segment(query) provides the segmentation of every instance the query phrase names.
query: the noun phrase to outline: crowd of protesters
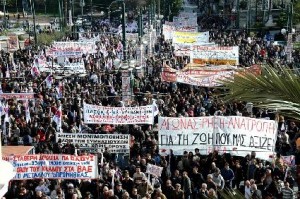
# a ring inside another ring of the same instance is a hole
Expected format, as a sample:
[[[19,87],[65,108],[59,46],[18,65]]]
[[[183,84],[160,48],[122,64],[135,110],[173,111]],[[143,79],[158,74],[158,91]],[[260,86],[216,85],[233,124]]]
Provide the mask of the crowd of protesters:
[[[97,154],[100,160],[103,155],[104,161],[99,166],[99,179],[75,180],[65,180],[37,179],[18,181],[12,181],[8,192],[5,197],[9,199],[73,199],[77,198],[112,199],[151,199],[200,199],[205,198],[216,199],[221,197],[218,191],[228,189],[238,189],[248,199],[277,198],[290,199],[294,197],[294,186],[300,188],[299,174],[300,166],[300,148],[297,149],[296,140],[300,137],[299,128],[300,123],[280,117],[279,122],[278,139],[276,145],[277,154],[272,163],[256,158],[256,153],[250,151],[246,157],[236,157],[226,153],[222,154],[215,151],[208,155],[200,154],[197,148],[193,151],[182,151],[182,156],[160,156],[159,151],[157,120],[156,116],[154,125],[88,125],[83,123],[82,108],[84,102],[91,104],[107,106],[122,106],[121,87],[122,82],[121,74],[113,64],[113,60],[119,56],[117,49],[121,38],[113,34],[100,34],[98,46],[105,47],[106,53],[100,52],[82,57],[87,71],[87,77],[73,76],[66,76],[63,80],[55,78],[52,87],[48,88],[44,81],[48,74],[42,73],[38,76],[32,76],[30,70],[36,56],[44,50],[22,49],[11,54],[1,51],[1,87],[3,93],[35,92],[35,100],[29,101],[31,121],[26,123],[25,112],[25,103],[16,99],[3,100],[1,104],[8,103],[9,107],[10,125],[2,125],[2,145],[19,145],[34,146],[35,153],[85,155],[89,153],[72,143],[63,144],[55,139],[57,131],[56,123],[51,120],[59,106],[62,105],[62,131],[68,133],[131,134],[130,157],[119,154],[111,154],[108,148],[102,153]],[[239,115],[275,119],[275,115],[270,111],[253,108],[252,115],[246,110],[246,103],[237,100],[226,103],[214,95],[223,91],[216,88],[205,88],[173,83],[161,82],[160,75],[163,61],[168,60],[168,65],[178,69],[183,68],[188,59],[184,57],[175,57],[172,52],[171,41],[166,41],[161,34],[155,42],[154,53],[146,59],[146,68],[153,68],[145,71],[143,77],[134,72],[133,94],[130,106],[141,106],[151,104],[155,98],[159,109],[159,116],[174,117],[197,117],[215,115],[216,111],[220,116]],[[223,46],[233,46],[237,44],[240,48],[239,57],[241,66],[249,66],[263,62],[287,64],[285,49],[266,40],[263,35],[250,36],[244,30],[226,31],[210,31],[210,40]],[[149,178],[145,171],[148,163],[163,167],[162,176]],[[294,155],[297,171],[283,161],[282,155]],[[58,97],[56,89],[55,88],[63,81],[63,97]],[[104,23],[98,23],[101,28],[96,29],[103,31]],[[299,54],[294,53],[294,60],[298,59]],[[3,114],[1,124],[5,123]],[[17,70],[13,63],[18,65]]]

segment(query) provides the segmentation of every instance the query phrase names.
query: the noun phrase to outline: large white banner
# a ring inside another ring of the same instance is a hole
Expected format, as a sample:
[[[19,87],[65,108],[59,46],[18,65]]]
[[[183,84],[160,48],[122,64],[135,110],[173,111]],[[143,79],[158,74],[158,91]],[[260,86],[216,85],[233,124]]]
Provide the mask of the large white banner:
[[[73,144],[77,144],[78,145],[80,149],[85,149],[92,153],[104,152],[106,147],[107,149],[108,147],[110,153],[120,153],[129,154],[130,152],[129,141],[130,143],[130,135],[128,134],[90,134],[80,133],[76,134],[68,133],[57,133],[56,140],[56,141],[61,140],[62,143],[67,143],[68,141]]]
[[[83,62],[70,63],[58,64],[56,63],[46,62],[42,64],[37,65],[40,72],[54,73],[59,74],[63,73],[66,74],[81,74],[86,73],[86,71],[85,66]]]
[[[238,65],[239,63],[239,47],[237,46],[233,46],[229,47],[225,46],[221,47],[222,46],[202,46],[194,45],[193,47],[192,45],[191,56],[191,63],[202,64],[224,65]]]
[[[194,44],[209,43],[209,32],[182,32],[176,31],[174,32],[173,33],[173,44]]]
[[[192,47],[194,45],[183,43],[181,44],[173,44],[174,48],[174,52],[175,56],[190,56]],[[205,46],[216,46],[216,44],[212,42],[213,43],[202,43],[198,45]]]
[[[178,72],[177,75],[177,82],[191,85],[195,86],[208,87],[215,87],[220,86],[222,85],[221,80],[223,80],[229,78],[233,78],[233,77],[236,72],[234,71],[220,71],[215,74],[211,74],[210,72],[207,72],[207,75],[206,75],[200,76],[195,77],[183,72],[184,73]]]
[[[154,120],[153,111],[153,105],[133,107],[110,107],[87,104],[84,104],[84,122],[88,124],[153,124],[153,118]]]
[[[98,177],[98,171],[97,156],[92,155],[84,156],[77,156],[62,154],[38,154],[34,155],[15,155],[3,157],[3,159],[11,163],[14,167],[17,173],[14,178],[15,180],[34,179],[94,179]]]
[[[159,139],[160,153],[165,154],[172,150],[175,155],[182,155],[184,151],[194,151],[196,147],[199,149],[201,154],[206,155],[215,150],[219,151],[221,153],[230,153],[237,156],[245,156],[252,151],[256,152],[258,158],[268,159],[273,157],[277,134],[277,122],[275,121],[236,116],[210,116],[208,117],[186,117],[176,118],[160,117],[158,125],[159,131]]]
[[[54,42],[51,47],[50,49],[46,50],[46,54],[54,57],[61,57],[59,56],[66,57],[81,57],[83,53],[84,54],[88,54],[97,53],[96,48],[95,42],[85,42],[81,41],[75,42],[67,41],[69,42]]]

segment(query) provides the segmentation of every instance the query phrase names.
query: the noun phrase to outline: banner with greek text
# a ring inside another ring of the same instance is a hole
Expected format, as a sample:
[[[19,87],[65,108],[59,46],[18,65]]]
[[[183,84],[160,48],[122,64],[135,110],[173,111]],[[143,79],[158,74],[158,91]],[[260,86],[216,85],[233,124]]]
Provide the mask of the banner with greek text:
[[[148,163],[146,169],[146,173],[148,173],[157,177],[160,177],[163,170],[163,167],[161,167],[151,164]]]
[[[182,32],[177,31],[173,32],[173,44],[196,44],[205,43],[209,43],[209,32]]]
[[[98,177],[97,157],[92,155],[86,156],[79,156],[56,154],[38,154],[34,155],[21,155],[7,156],[2,158],[11,163],[14,167],[17,173],[14,179],[16,180],[37,179],[41,178],[52,179],[93,179]]]
[[[190,74],[184,73],[177,73],[177,82],[195,86],[208,87],[217,87],[222,85],[223,84],[219,81],[229,78],[233,78],[233,77],[236,72],[234,71],[216,71],[214,75],[212,72],[214,71],[208,71],[206,72],[207,76],[206,77],[204,71],[202,71],[203,76],[197,76],[197,77],[189,75]]]
[[[56,141],[61,140],[62,143],[67,143],[69,140],[72,144],[76,144],[78,145],[80,149],[85,149],[92,153],[104,152],[107,147],[109,151],[111,153],[118,153],[129,154],[130,152],[129,141],[130,143],[130,135],[128,134],[85,134],[81,133],[77,134],[67,133],[57,133],[56,140]]]
[[[166,65],[164,65],[161,75],[161,77],[162,81],[171,82],[176,82],[195,86],[210,87],[214,87],[221,86],[220,80],[222,80],[228,78],[233,78],[233,77],[236,72],[237,71],[231,70],[196,70],[194,71],[190,70],[182,71],[178,71]]]
[[[84,122],[88,124],[153,124],[153,105],[134,107],[111,107],[94,105],[88,104],[84,104]]]
[[[190,44],[173,44],[174,48],[174,52],[175,56],[190,56],[191,52],[192,45]],[[202,43],[199,45],[204,46],[216,46],[216,44],[212,42],[213,43]]]
[[[96,53],[96,47],[95,42],[84,42],[80,41],[76,42],[72,42],[68,41],[69,42],[54,42],[51,47],[51,48],[46,50],[46,52],[47,56],[60,57],[58,56],[71,57],[81,57],[83,53],[84,54],[87,54]]]
[[[34,99],[34,93],[0,93],[0,99],[15,99],[13,98],[20,100],[29,100]]]
[[[172,150],[175,155],[182,155],[184,151],[194,151],[196,147],[199,149],[201,154],[206,155],[215,150],[219,151],[221,153],[230,153],[236,156],[245,156],[252,151],[258,152],[256,157],[267,160],[273,157],[277,134],[277,125],[276,121],[237,116],[209,116],[207,117],[186,117],[176,118],[160,117],[158,125],[159,131],[159,142],[160,154],[165,154]]]
[[[191,59],[191,63],[202,64],[223,65],[238,65],[239,63],[239,47],[237,46],[233,46],[229,47],[225,46],[224,47],[218,46],[199,46],[194,45],[192,48],[190,57]]]

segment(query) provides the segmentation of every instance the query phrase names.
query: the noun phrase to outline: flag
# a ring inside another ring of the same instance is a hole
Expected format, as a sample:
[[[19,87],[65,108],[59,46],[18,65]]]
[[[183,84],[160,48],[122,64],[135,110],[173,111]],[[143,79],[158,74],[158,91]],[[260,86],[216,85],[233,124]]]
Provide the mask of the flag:
[[[60,131],[61,130],[62,116],[62,111],[61,104],[58,109],[52,119],[56,124],[57,126],[57,131]]]
[[[25,111],[26,119],[26,123],[30,123],[28,122],[31,121],[30,110],[29,111],[28,99],[25,103]]]
[[[159,111],[158,107],[156,103],[156,101],[157,100],[153,99],[153,105],[152,103],[153,109],[153,116],[154,116],[158,115]]]
[[[56,86],[57,96],[58,99],[63,97],[63,82],[58,82],[60,83]]]
[[[31,75],[34,77],[38,77],[40,74],[40,72],[37,66],[35,65],[33,65],[31,69]]]
[[[50,88],[52,87],[52,84],[53,80],[51,75],[48,75],[45,80],[47,87]]]

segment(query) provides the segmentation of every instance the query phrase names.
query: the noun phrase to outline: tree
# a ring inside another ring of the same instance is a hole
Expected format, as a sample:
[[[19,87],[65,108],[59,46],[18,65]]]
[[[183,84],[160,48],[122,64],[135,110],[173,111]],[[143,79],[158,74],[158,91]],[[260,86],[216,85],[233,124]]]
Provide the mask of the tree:
[[[293,12],[292,19],[293,25],[296,25],[300,23],[300,1],[294,1],[293,4]],[[276,22],[277,24],[277,26],[283,27],[287,25],[288,20],[290,13],[289,14],[288,9],[284,9],[280,14]],[[288,3],[287,6],[289,6]]]
[[[269,66],[263,66],[262,73],[261,75],[257,76],[251,73],[237,74],[233,79],[229,79],[222,81],[224,84],[224,88],[228,91],[224,97],[224,100],[230,100],[234,99],[248,102],[252,102],[256,107],[265,108],[278,111],[282,115],[296,119],[300,119],[300,79],[298,75],[291,69],[280,66],[273,67]]]

